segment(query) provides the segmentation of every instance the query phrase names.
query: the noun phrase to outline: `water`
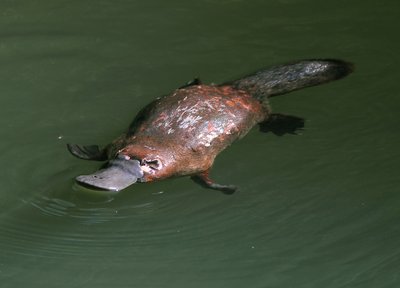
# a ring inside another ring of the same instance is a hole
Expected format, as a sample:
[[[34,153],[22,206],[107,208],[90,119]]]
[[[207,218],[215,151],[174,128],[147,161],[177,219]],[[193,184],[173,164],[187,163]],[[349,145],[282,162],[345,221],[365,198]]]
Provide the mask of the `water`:
[[[21,1],[0,2],[0,96],[2,130],[0,190],[0,287],[219,287],[399,287],[400,251],[399,137],[398,56],[398,2],[289,0],[283,1],[105,1]],[[213,177],[219,181],[239,185],[240,191],[231,196],[201,188],[185,178],[134,186],[118,194],[96,194],[73,185],[75,175],[94,171],[98,164],[78,160],[67,154],[65,143],[105,144],[123,131],[142,106],[197,76],[207,83],[225,81],[266,66],[299,58],[335,57],[353,61],[357,67],[356,73],[344,80],[272,99],[274,111],[302,116],[308,120],[303,135],[279,137],[254,131],[220,155],[213,169]]]

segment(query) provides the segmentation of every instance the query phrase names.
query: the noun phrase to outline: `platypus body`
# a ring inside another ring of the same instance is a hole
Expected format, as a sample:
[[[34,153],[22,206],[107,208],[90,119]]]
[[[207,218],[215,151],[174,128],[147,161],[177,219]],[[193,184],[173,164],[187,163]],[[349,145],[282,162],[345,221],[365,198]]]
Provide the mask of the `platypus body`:
[[[298,117],[272,113],[267,98],[303,88],[320,84],[344,77],[352,71],[352,64],[339,60],[305,60],[273,67],[249,75],[237,80],[217,85],[205,85],[196,79],[177,89],[168,95],[158,98],[142,109],[131,124],[127,132],[119,137],[102,150],[97,145],[83,146],[68,144],[68,148],[71,153],[81,159],[104,161],[108,160],[104,168],[90,175],[81,175],[75,179],[82,185],[98,189],[118,191],[136,182],[149,182],[179,176],[188,176],[205,187],[218,190],[228,194],[232,193],[236,190],[236,186],[216,184],[209,177],[209,172],[217,155],[234,141],[243,137],[256,125],[260,123],[260,131],[278,134],[293,133],[304,126],[304,120]]]

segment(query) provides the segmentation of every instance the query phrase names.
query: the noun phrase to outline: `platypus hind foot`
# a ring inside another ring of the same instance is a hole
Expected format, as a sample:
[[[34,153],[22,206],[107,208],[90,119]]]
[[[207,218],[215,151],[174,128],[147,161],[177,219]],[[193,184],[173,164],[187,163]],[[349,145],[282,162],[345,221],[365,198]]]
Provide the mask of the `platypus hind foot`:
[[[277,113],[272,113],[268,119],[260,124],[260,132],[271,132],[278,136],[281,136],[285,134],[298,134],[298,131],[303,129],[305,120],[302,118],[295,116],[281,114]]]
[[[93,145],[83,146],[75,144],[67,144],[67,147],[70,153],[76,157],[81,159],[88,160],[92,160],[103,161],[107,160],[107,156],[104,150],[100,150],[98,145]]]
[[[193,80],[189,81],[183,85],[178,88],[181,89],[189,87],[194,85],[198,85],[202,84],[201,80],[198,78],[194,78]]]
[[[218,184],[212,181],[209,177],[209,171],[202,172],[202,173],[195,175],[190,178],[195,182],[206,188],[211,189],[217,190],[222,192],[225,194],[233,194],[237,189],[237,187],[233,185],[226,185]]]

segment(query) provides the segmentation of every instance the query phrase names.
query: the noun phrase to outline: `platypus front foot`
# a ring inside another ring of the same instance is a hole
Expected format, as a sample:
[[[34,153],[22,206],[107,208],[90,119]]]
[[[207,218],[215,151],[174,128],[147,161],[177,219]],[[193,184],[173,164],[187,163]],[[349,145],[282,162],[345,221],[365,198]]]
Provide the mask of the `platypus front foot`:
[[[98,145],[93,145],[83,146],[75,144],[67,144],[67,147],[70,153],[76,157],[81,159],[88,160],[92,160],[103,161],[107,160],[107,156],[104,150],[100,150]]]
[[[237,187],[233,185],[224,185],[213,182],[209,177],[209,171],[206,171],[199,174],[192,176],[191,177],[192,180],[197,183],[206,188],[220,191],[224,193],[229,195],[234,193],[237,189]]]

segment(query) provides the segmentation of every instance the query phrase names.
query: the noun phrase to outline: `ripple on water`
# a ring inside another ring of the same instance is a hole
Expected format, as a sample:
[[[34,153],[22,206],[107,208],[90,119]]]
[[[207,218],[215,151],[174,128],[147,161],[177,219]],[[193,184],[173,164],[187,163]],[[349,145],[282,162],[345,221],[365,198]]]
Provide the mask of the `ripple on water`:
[[[41,195],[29,201],[23,200],[25,203],[30,205],[45,215],[52,217],[60,217],[66,219],[73,220],[74,223],[86,225],[92,225],[134,217],[140,215],[151,213],[153,210],[153,203],[150,201],[128,204],[130,203],[112,204],[115,200],[114,195],[80,195],[81,192],[71,191],[69,195],[65,195],[47,196]],[[67,199],[57,198],[65,196]]]
[[[75,191],[63,193],[50,192],[50,188],[44,191],[32,199],[24,199],[22,206],[13,217],[9,217],[7,223],[2,228],[1,238],[5,240],[0,242],[8,247],[7,251],[23,255],[56,258],[71,255],[85,255],[86,260],[103,254],[98,249],[118,250],[124,247],[130,247],[130,253],[143,253],[143,248],[150,249],[159,249],[165,245],[169,245],[178,250],[180,243],[186,243],[184,249],[204,249],[204,245],[223,248],[227,244],[219,239],[226,233],[233,233],[232,225],[236,227],[242,215],[229,215],[219,212],[230,198],[225,195],[213,194],[200,188],[194,193],[187,191],[151,192],[152,186],[144,186],[143,191],[123,193],[109,197],[93,197],[83,196]],[[203,196],[212,198],[213,202],[199,201]]]

